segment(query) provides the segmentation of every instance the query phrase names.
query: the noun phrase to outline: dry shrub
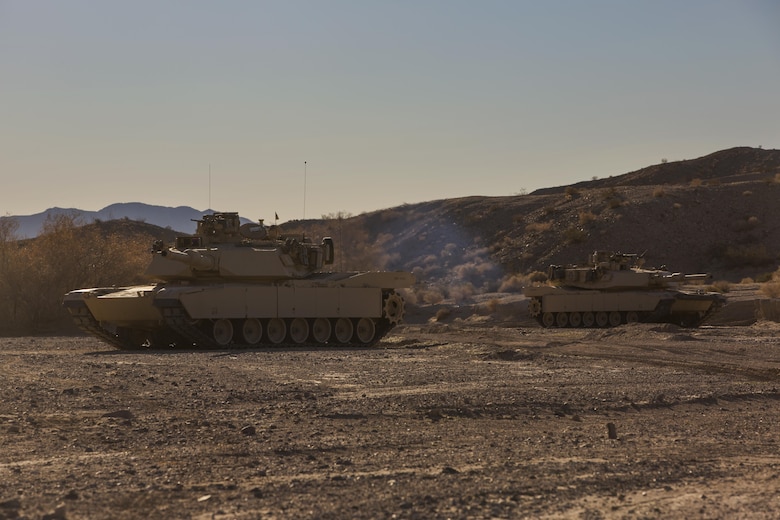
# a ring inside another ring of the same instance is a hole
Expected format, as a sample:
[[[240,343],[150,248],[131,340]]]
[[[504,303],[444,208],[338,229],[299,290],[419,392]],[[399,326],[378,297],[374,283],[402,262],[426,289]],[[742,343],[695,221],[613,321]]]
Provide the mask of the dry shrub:
[[[498,309],[500,302],[497,298],[493,298],[488,301],[484,303],[484,308],[491,313],[494,313]]]
[[[712,283],[709,290],[721,293],[727,293],[730,291],[731,285],[729,281],[723,280],[719,280]]]
[[[748,197],[753,195],[753,192],[749,190],[745,190],[742,194],[743,196]]]
[[[584,242],[587,238],[587,234],[585,230],[581,228],[574,226],[569,226],[563,233],[565,240],[569,243],[579,243]]]
[[[456,252],[458,248],[457,244],[453,243],[449,243],[444,246],[444,247],[440,253],[440,257],[444,258],[445,257],[452,256]]]
[[[698,178],[695,178],[690,181],[690,186],[693,187],[697,187],[702,186],[703,182],[702,179]]]
[[[0,231],[2,255],[0,265],[0,328],[4,332],[27,332],[44,331],[61,321],[67,320],[67,313],[61,305],[63,295],[72,289],[118,285],[129,285],[146,281],[141,277],[150,259],[149,246],[154,238],[145,234],[106,233],[97,225],[81,226],[76,216],[48,217],[38,238],[22,242],[13,241],[5,225]]]
[[[653,197],[660,198],[660,197],[664,197],[666,194],[665,190],[661,187],[659,187],[654,189],[653,193]]]
[[[774,255],[768,251],[765,244],[742,244],[730,245],[717,245],[710,248],[710,256],[722,262],[726,268],[732,268],[750,266],[758,267],[765,266],[774,262]]]
[[[461,302],[473,296],[477,292],[475,287],[470,283],[464,283],[450,287],[448,292],[449,298],[457,302]]]
[[[755,283],[755,281],[754,279],[749,277],[744,277],[746,278],[741,279],[739,283],[742,284],[751,284]]]
[[[403,288],[398,290],[398,291],[404,300],[406,304],[411,305],[416,305],[418,302],[418,296],[416,292],[412,289],[408,288]]]
[[[735,222],[732,227],[735,231],[740,232],[750,231],[759,225],[760,223],[759,219],[754,216],[749,217],[749,218]]]
[[[417,298],[423,302],[427,304],[436,304],[444,300],[444,296],[441,291],[437,288],[429,288],[417,291]]]
[[[446,319],[452,314],[452,310],[448,307],[442,307],[436,312],[435,316],[435,320],[438,321],[442,321]]]
[[[623,202],[618,192],[614,187],[610,187],[602,193],[602,198],[607,204],[608,208],[615,209],[621,206]]]
[[[780,298],[780,281],[771,281],[763,284],[759,290],[762,294],[770,298]]]
[[[568,186],[565,189],[566,200],[571,200],[577,197],[580,193],[578,189],[572,186]]]
[[[463,259],[469,261],[475,261],[479,262],[489,258],[489,253],[488,248],[483,247],[469,250],[463,255]],[[511,237],[504,237],[503,242],[507,245],[511,245],[512,241]]]
[[[525,284],[525,278],[520,275],[511,275],[504,277],[499,287],[498,292],[503,293],[512,293],[521,292]]]
[[[552,229],[553,225],[553,221],[548,221],[544,222],[535,222],[528,224],[525,228],[526,231],[531,232],[546,232]]]
[[[549,280],[548,274],[542,271],[533,271],[527,275],[528,280],[532,283],[543,283]]]
[[[579,222],[582,226],[592,222],[596,220],[596,216],[593,212],[589,211],[580,211],[578,216],[579,218]]]

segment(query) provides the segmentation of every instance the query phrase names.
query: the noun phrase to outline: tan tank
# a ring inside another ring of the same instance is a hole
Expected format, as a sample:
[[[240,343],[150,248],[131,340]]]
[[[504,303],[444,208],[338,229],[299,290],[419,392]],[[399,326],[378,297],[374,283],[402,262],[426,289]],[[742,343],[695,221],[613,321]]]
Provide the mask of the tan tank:
[[[334,264],[334,245],[332,239],[324,237],[318,245],[303,236],[281,235],[277,226],[266,227],[262,223],[241,225],[238,213],[215,213],[198,220],[196,235],[178,237],[174,245],[166,247],[159,241],[152,245],[152,260],[144,274],[154,282],[147,285],[82,289],[65,294],[64,303],[79,328],[121,349],[151,347],[213,348],[279,345],[372,345],[403,319],[405,302],[395,289],[413,286],[415,277],[406,272],[325,272],[322,267]]]
[[[592,254],[585,266],[550,266],[549,273],[550,285],[525,287],[524,294],[529,297],[529,313],[544,327],[608,327],[633,322],[669,322],[688,327],[695,327],[725,303],[725,298],[719,293],[696,290],[683,290],[682,285],[703,283],[711,277],[706,274],[685,275],[661,269],[645,269],[640,255],[597,251]]]

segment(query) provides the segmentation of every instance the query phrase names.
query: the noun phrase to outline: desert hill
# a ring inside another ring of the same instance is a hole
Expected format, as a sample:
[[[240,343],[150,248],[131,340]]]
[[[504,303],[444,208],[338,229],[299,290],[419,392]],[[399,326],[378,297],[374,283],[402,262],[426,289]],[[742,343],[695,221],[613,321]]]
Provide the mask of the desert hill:
[[[537,191],[531,194],[500,197],[474,197],[426,202],[356,216],[384,246],[389,268],[415,271],[423,280],[470,283],[484,290],[496,289],[497,280],[507,281],[512,276],[545,269],[551,264],[581,263],[591,251],[602,249],[645,254],[647,264],[685,272],[711,272],[715,277],[737,281],[745,277],[756,277],[776,269],[780,252],[780,150],[733,148],[697,159],[656,165],[620,176]]]
[[[656,164],[623,175],[538,190],[529,194],[496,197],[476,196],[409,204],[342,219],[293,221],[283,224],[284,228],[332,235],[346,255],[369,254],[373,259],[350,267],[396,269],[414,272],[422,283],[475,293],[519,288],[515,280],[535,271],[545,271],[550,264],[580,263],[595,249],[645,253],[646,264],[686,272],[710,272],[718,279],[738,281],[745,277],[758,277],[777,270],[780,251],[780,150],[740,147],[716,152],[697,159]],[[154,223],[167,214],[189,223],[202,213],[190,208],[162,208],[137,204],[120,204],[107,207],[92,224],[112,232],[142,233],[170,242],[177,232]],[[139,217],[109,218],[131,210]]]
[[[771,178],[773,172],[780,172],[780,150],[764,150],[760,148],[735,147],[710,154],[701,158],[656,164],[622,175],[577,183],[571,186],[578,188],[599,188],[625,186],[642,186],[672,184],[708,183],[709,184],[746,182]],[[551,187],[535,191],[534,194],[545,194],[563,192],[566,187]]]

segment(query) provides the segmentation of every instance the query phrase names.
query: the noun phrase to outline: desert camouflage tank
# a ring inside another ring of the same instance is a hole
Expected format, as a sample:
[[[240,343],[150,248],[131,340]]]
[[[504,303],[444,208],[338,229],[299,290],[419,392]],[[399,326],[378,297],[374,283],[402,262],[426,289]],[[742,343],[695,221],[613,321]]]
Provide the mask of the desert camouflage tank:
[[[265,227],[262,222],[241,224],[238,213],[215,213],[198,220],[196,235],[178,237],[174,246],[166,247],[159,241],[152,245],[152,260],[144,274],[155,283],[140,286],[80,289],[65,294],[64,303],[79,328],[121,349],[150,347],[210,348],[294,345],[372,345],[403,319],[404,301],[396,289],[413,286],[414,276],[404,272],[325,272],[322,267],[334,264],[334,243],[327,237],[316,244],[303,236],[281,235],[277,226]]]
[[[525,287],[524,294],[529,297],[529,313],[544,327],[612,327],[631,322],[669,322],[688,327],[695,327],[725,303],[725,299],[720,293],[682,289],[683,284],[700,284],[711,278],[706,274],[685,275],[661,269],[645,269],[640,255],[597,251],[592,254],[586,266],[550,266],[549,273],[550,285]]]

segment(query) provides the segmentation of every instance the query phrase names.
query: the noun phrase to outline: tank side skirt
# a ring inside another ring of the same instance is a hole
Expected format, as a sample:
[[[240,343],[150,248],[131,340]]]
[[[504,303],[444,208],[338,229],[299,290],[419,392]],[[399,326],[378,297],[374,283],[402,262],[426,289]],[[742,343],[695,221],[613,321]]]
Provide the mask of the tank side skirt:
[[[588,292],[562,291],[560,293],[550,294],[541,297],[542,303],[541,311],[535,319],[544,327],[553,327],[568,322],[564,318],[558,319],[558,313],[615,312],[622,312],[625,318],[626,313],[636,312],[640,322],[670,322],[689,327],[697,326],[714,313],[723,305],[724,298],[720,295],[706,294],[693,294],[669,292],[653,293],[622,292],[613,294]],[[553,314],[555,321],[543,319],[545,313]]]
[[[285,320],[288,330],[288,336],[281,343],[272,343],[265,334],[261,341],[253,345],[243,345],[240,332],[234,335],[230,348],[287,347],[317,347],[328,346],[351,347],[368,347],[375,344],[395,326],[385,317],[381,317],[384,300],[391,295],[394,291],[383,291],[377,288],[360,288],[363,306],[354,304],[355,300],[362,302],[354,297],[358,288],[340,289],[338,294],[349,299],[354,303],[348,306],[346,312],[351,312],[355,314],[340,317],[348,317],[356,329],[361,318],[369,318],[374,322],[375,332],[373,339],[365,343],[355,336],[348,343],[320,343],[310,336],[305,342],[296,343],[289,337],[289,326],[294,318],[292,307],[283,312],[279,312],[277,316],[251,317],[262,320],[264,331],[269,320],[279,317]],[[176,299],[169,294],[157,302],[167,325],[180,336],[186,338],[185,348],[221,349],[225,347],[218,344],[213,337],[213,322],[217,319],[225,319],[224,315],[217,318],[199,318],[191,316],[188,309],[184,305],[186,298]],[[305,307],[311,304],[302,299],[307,296],[311,298],[314,293],[297,289],[295,297],[287,302],[300,302]],[[233,329],[240,331],[245,316],[227,318],[233,321]],[[379,316],[369,316],[367,310],[374,305],[378,308]],[[310,328],[317,316],[297,316],[306,318]],[[328,318],[332,323],[339,317],[330,315]],[[195,309],[202,308],[196,304]],[[201,293],[209,291],[197,291]]]
[[[561,294],[547,295],[542,297],[542,312],[604,312],[619,311],[652,312],[657,306],[659,300],[663,298],[664,294],[640,293],[600,293],[592,291],[562,291]]]
[[[217,286],[193,290],[188,288],[178,292],[178,299],[186,309],[189,316],[193,319],[210,319],[223,318],[232,319],[255,318],[336,318],[340,317],[357,318],[382,318],[382,288],[348,287],[299,287],[271,286],[249,287],[242,285]],[[177,293],[169,293],[165,295],[166,300],[172,299]]]

